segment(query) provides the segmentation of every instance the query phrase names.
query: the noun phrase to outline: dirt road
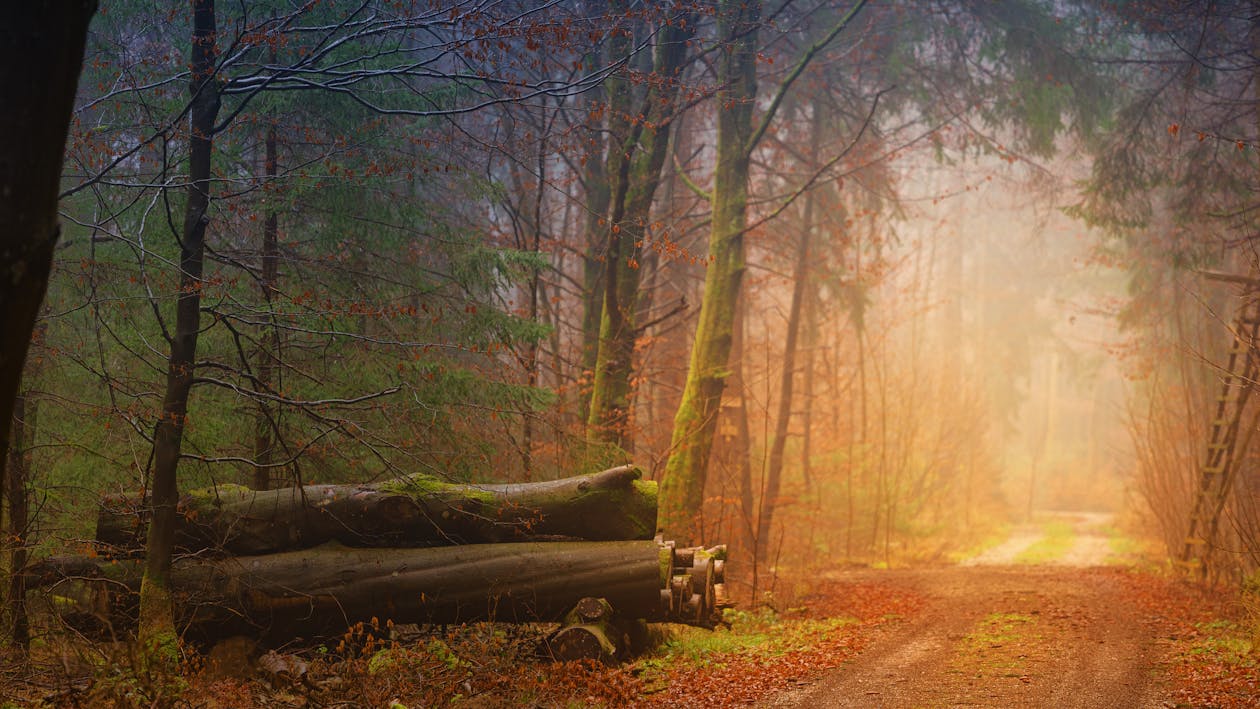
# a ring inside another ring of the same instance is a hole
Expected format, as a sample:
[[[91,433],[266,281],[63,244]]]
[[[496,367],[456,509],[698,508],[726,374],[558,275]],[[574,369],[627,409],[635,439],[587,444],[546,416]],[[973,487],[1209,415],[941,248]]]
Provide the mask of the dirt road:
[[[1124,571],[1100,567],[1110,548],[1099,527],[1106,520],[1093,517],[1072,518],[1072,533],[1063,535],[1055,558],[1037,559],[1036,565],[1013,564],[1041,541],[1037,533],[1019,529],[1010,542],[960,566],[920,569],[848,572],[845,577],[860,583],[865,575],[891,588],[901,586],[927,600],[922,612],[903,622],[889,624],[855,660],[808,686],[780,695],[764,706],[793,707],[1169,707],[1159,667],[1165,644],[1158,624],[1132,602]]]

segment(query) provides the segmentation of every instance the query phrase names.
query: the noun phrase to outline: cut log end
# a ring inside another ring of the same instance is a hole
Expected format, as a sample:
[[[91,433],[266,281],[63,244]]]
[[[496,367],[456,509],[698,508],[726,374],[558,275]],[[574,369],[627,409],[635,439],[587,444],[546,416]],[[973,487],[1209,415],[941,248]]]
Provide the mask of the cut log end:
[[[591,623],[602,620],[611,619],[612,615],[612,609],[610,604],[604,599],[586,597],[580,600],[575,608],[575,612],[578,618],[584,623]]]
[[[594,660],[610,665],[616,663],[617,647],[601,628],[593,625],[580,625],[563,628],[552,637],[549,646],[553,657],[558,661]]]
[[[553,658],[559,661],[593,660],[612,665],[627,651],[627,644],[612,605],[604,598],[585,597],[581,599],[565,617],[563,626],[548,638],[547,645]]]

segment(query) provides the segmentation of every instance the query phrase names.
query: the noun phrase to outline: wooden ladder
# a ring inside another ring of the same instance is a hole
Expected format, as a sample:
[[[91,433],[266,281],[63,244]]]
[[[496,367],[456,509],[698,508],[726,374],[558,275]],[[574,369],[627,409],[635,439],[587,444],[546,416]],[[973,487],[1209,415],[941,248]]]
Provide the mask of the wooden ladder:
[[[1260,332],[1260,297],[1250,288],[1242,296],[1243,300],[1234,318],[1231,329],[1232,339],[1214,412],[1207,451],[1189,520],[1187,536],[1179,560],[1203,577],[1207,576],[1209,563],[1222,512],[1228,497],[1238,465],[1236,455],[1242,419],[1260,370],[1260,353],[1257,349]],[[1255,271],[1247,280],[1254,284]]]

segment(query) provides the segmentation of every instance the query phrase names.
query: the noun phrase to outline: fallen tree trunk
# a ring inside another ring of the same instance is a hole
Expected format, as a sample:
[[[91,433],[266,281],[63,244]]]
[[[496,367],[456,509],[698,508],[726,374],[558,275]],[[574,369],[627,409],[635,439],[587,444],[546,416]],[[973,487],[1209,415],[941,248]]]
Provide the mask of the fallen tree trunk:
[[[704,604],[721,578],[709,560],[717,550],[704,551],[704,574],[685,575],[675,560],[697,550],[681,550],[653,541],[488,544],[433,548],[393,549],[356,549],[333,543],[312,549],[261,556],[212,559],[189,557],[175,560],[171,573],[172,590],[181,625],[191,636],[208,640],[240,633],[282,639],[337,634],[354,623],[375,618],[402,623],[453,623],[484,620],[504,622],[555,621],[586,597],[605,598],[620,617],[680,622],[711,627],[718,620],[719,606]],[[46,560],[32,570],[32,585],[51,589],[56,606],[75,628],[122,636],[134,623],[141,572],[140,561],[67,557]],[[688,597],[674,601],[674,586]]]
[[[251,555],[310,548],[333,540],[354,547],[410,547],[509,542],[571,540],[651,540],[656,530],[656,483],[642,480],[639,468],[623,466],[598,473],[546,482],[519,484],[450,484],[422,475],[381,483],[353,485],[315,485],[259,492],[236,484],[188,492],[181,500],[176,546],[186,551],[218,550],[233,554]],[[97,540],[124,553],[143,549],[148,512],[143,496],[106,497],[98,517]]]

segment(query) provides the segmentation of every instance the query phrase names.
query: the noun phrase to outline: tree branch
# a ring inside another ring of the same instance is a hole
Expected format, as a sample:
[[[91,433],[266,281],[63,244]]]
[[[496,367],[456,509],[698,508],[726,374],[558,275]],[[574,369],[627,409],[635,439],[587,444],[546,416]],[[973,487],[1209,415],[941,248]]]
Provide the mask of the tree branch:
[[[868,0],[858,0],[855,4],[828,33],[825,37],[810,47],[780,84],[778,89],[760,123],[743,149],[745,155],[750,155],[768,129],[789,89],[816,55],[822,51],[851,21],[866,4]]]

